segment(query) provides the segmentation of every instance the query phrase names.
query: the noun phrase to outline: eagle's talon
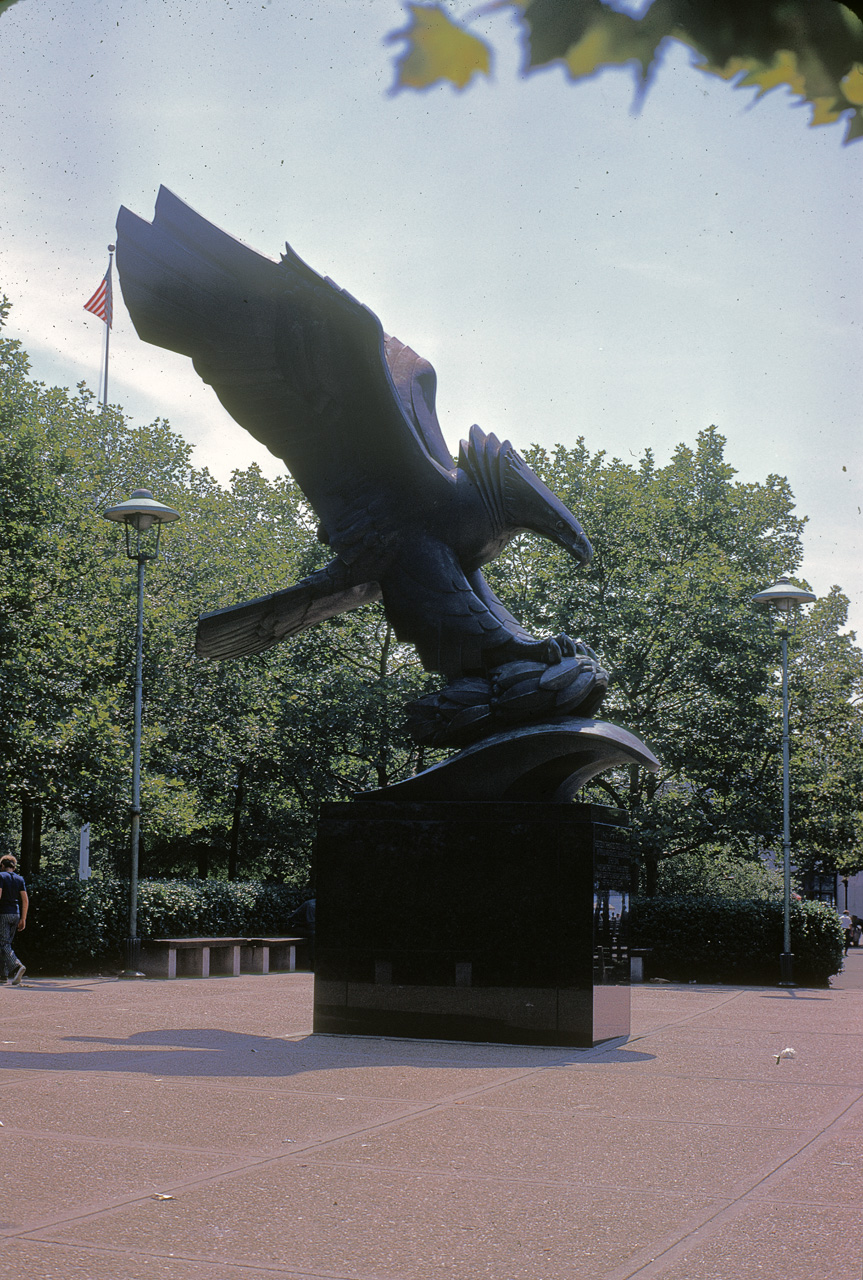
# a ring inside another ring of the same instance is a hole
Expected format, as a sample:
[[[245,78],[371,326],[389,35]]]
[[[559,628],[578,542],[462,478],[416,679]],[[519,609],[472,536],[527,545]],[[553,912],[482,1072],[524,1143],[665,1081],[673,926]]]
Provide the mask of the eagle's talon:
[[[590,659],[598,665],[600,665],[600,659],[594,650],[588,644],[580,639],[575,642],[577,655],[581,657],[586,657]]]
[[[561,637],[556,638],[552,637],[546,641],[544,660],[550,665],[558,665],[562,660],[563,655],[561,647],[558,641]]]

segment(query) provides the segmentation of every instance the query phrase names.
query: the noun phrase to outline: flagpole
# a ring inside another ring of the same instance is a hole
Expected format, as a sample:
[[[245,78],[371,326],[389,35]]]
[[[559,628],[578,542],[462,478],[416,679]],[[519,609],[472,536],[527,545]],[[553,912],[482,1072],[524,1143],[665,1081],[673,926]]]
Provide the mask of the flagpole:
[[[102,404],[103,411],[107,406],[108,390],[108,376],[109,344],[112,315],[112,267],[115,248],[114,244],[109,244],[109,263],[105,279],[107,295],[106,300],[106,308],[108,319],[105,326],[104,373]]]
[[[112,244],[108,246],[109,254],[108,268],[97,290],[84,305],[85,310],[99,317],[105,324],[104,364],[100,380],[100,406],[103,412],[107,405],[108,389],[108,367],[110,330],[112,326],[112,269],[115,246]]]

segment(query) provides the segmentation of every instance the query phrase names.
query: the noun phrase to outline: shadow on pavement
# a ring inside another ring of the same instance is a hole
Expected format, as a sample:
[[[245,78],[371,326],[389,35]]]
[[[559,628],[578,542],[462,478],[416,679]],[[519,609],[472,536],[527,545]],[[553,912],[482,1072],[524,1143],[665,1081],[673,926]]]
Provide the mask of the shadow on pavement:
[[[310,1035],[302,1039],[265,1037],[225,1030],[192,1028],[142,1032],[126,1038],[64,1036],[63,1043],[94,1047],[89,1051],[50,1052],[0,1051],[0,1069],[50,1071],[141,1073],[164,1077],[170,1076],[280,1078],[321,1070],[403,1066],[422,1068],[485,1068],[556,1067],[587,1061],[593,1064],[637,1062],[652,1059],[653,1055],[623,1047],[588,1050],[451,1043],[364,1039]]]

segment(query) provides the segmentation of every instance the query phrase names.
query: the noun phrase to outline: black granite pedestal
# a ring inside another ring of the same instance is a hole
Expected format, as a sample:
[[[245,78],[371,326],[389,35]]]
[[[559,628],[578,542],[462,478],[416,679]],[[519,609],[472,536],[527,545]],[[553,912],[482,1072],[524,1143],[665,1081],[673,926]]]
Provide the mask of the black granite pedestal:
[[[318,1032],[584,1047],[629,1033],[629,962],[627,935],[630,877],[629,834],[625,814],[598,806],[523,802],[361,801],[323,806],[318,829],[316,882],[317,918],[314,1029]]]

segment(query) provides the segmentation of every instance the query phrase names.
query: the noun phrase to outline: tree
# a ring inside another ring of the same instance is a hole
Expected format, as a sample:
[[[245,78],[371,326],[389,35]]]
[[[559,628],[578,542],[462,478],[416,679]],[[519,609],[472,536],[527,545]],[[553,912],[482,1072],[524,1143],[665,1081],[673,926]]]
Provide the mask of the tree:
[[[469,28],[479,19],[503,8],[513,11],[518,21],[525,74],[558,65],[572,81],[590,77],[606,67],[628,65],[634,70],[639,92],[647,91],[668,41],[678,41],[694,51],[699,69],[763,94],[784,84],[794,97],[812,105],[811,125],[821,125],[847,118],[846,142],[863,135],[863,4],[856,0],[679,0],[654,0],[639,17],[624,12],[611,0],[496,0],[470,9],[462,20],[451,18],[442,4],[408,4],[410,24],[389,37],[406,45],[397,62],[396,87],[421,89],[445,79],[463,90],[476,74],[490,74],[492,47]]]
[[[119,414],[107,413],[100,424],[96,449],[91,396],[82,390],[76,398],[58,389],[48,390],[28,379],[29,364],[18,342],[0,341],[0,611],[0,697],[4,710],[0,752],[4,799],[22,808],[25,820],[43,808],[51,819],[71,809],[84,821],[90,808],[104,805],[101,783],[117,777],[122,741],[116,730],[116,713],[122,686],[114,678],[118,642],[109,617],[121,585],[111,571],[113,557],[97,517],[106,473],[116,467],[118,435],[126,429]]]
[[[260,655],[215,664],[193,653],[197,614],[275,590],[306,575],[328,556],[315,537],[317,520],[290,478],[269,482],[256,467],[236,472],[226,487],[190,465],[190,448],[162,421],[138,430],[114,406],[101,411],[84,387],[74,394],[31,381],[26,355],[15,341],[0,339],[0,835],[10,849],[45,825],[45,860],[71,870],[80,822],[92,821],[94,866],[121,874],[127,867],[136,581],[119,532],[101,513],[144,481],[182,514],[146,577],[142,863],[148,875],[247,875],[276,880],[309,865],[317,805],[397,781],[432,761],[405,734],[402,708],[440,682],[424,673],[411,648],[397,643],[378,604],[342,615]],[[724,438],[711,426],[660,467],[649,450],[634,467],[586,448],[529,451],[533,468],[584,522],[596,555],[586,572],[554,545],[521,535],[487,571],[496,591],[533,632],[580,635],[598,651],[612,678],[604,715],[628,725],[655,749],[663,772],[617,770],[601,775],[584,797],[630,810],[649,881],[670,855],[757,857],[781,832],[779,645],[771,618],[751,606],[754,592],[801,563],[803,526],[784,478],[744,485],[724,458]],[[844,628],[847,602],[836,587],[801,624],[791,643],[793,816],[802,865],[853,870],[863,847],[863,655]]]
[[[848,600],[835,586],[829,595],[817,601],[789,639],[792,850],[798,870],[851,875],[863,868],[863,654],[854,642],[855,636],[841,631],[847,621]],[[771,687],[774,723],[778,717],[779,671]]]
[[[226,489],[189,464],[190,448],[161,421],[136,430],[115,407],[100,411],[84,387],[75,395],[30,380],[28,359],[17,342],[0,340],[0,690],[4,711],[0,753],[0,833],[8,848],[45,826],[46,859],[68,867],[76,854],[78,824],[93,822],[93,865],[121,872],[126,869],[136,578],[118,529],[102,518],[105,509],[145,482],[183,518],[162,540],[162,555],[147,569],[145,602],[142,865],[149,874],[256,874],[270,879],[308,861],[316,803],[380,785],[415,769],[420,754],[401,728],[403,704],[424,692],[426,678],[411,649],[396,643],[379,607],[359,611],[256,658],[209,664],[193,654],[195,619],[201,611],[271,591],[306,575],[328,556],[315,537],[317,521],[290,478],[269,483],[256,467],[235,473]]]
[[[657,870],[657,895],[665,897],[709,897],[727,899],[781,901],[783,896],[783,875],[760,862],[735,858],[724,851],[700,850],[663,860]]]
[[[401,729],[402,704],[422,692],[425,676],[411,648],[396,644],[379,605],[341,617],[262,654],[224,662],[201,661],[192,651],[197,613],[279,589],[318,568],[328,556],[316,537],[317,521],[297,486],[287,477],[271,483],[254,467],[234,474],[226,491],[214,486],[185,498],[186,527],[172,543],[166,570],[171,587],[166,600],[155,604],[155,633],[149,642],[154,664],[147,720],[151,725],[147,760],[150,789],[158,778],[165,793],[184,798],[186,814],[182,830],[165,828],[148,842],[148,864],[179,871],[210,866],[271,877],[297,858],[308,860],[316,805],[327,799],[345,798],[413,770],[418,754]]]
[[[495,589],[537,630],[572,630],[595,648],[612,678],[602,715],[629,726],[650,744],[663,765],[659,776],[639,770],[604,773],[593,785],[593,794],[633,813],[646,866],[672,854],[717,847],[754,859],[781,824],[781,788],[776,785],[781,735],[774,730],[775,701],[765,694],[778,651],[770,620],[752,607],[752,594],[801,561],[803,520],[796,515],[787,481],[775,475],[758,485],[739,482],[724,457],[724,439],[713,426],[700,433],[695,448],[679,445],[667,467],[658,467],[649,450],[636,467],[589,452],[583,440],[573,450],[531,451],[531,463],[545,481],[579,515],[596,550],[590,568],[579,571],[557,550],[523,535],[492,568]],[[821,704],[827,724],[846,726],[845,686],[830,696],[823,687]],[[822,639],[801,630],[801,652],[814,669]],[[839,625],[835,611],[826,627]]]

